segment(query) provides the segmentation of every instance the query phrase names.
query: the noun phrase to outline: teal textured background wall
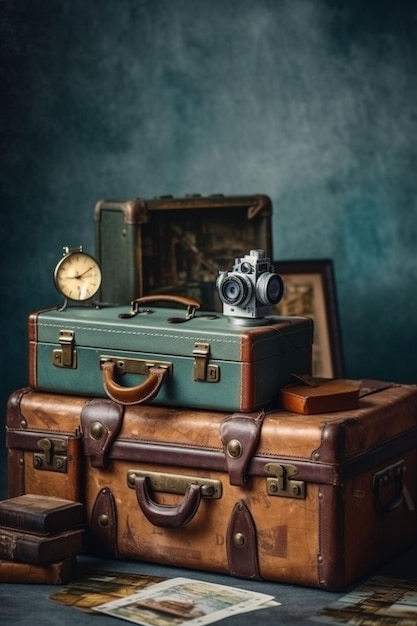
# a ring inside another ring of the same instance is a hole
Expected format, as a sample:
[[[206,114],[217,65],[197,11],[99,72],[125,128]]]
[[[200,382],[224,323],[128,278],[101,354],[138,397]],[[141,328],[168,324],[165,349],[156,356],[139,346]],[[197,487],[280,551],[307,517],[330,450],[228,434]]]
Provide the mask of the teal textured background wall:
[[[80,245],[93,252],[94,241],[93,204],[100,198],[195,193],[267,193],[274,203],[274,259],[331,257],[334,261],[347,375],[354,377],[374,377],[403,382],[417,382],[417,280],[416,242],[417,238],[417,10],[414,2],[323,0],[1,0],[0,7],[2,161],[0,171],[1,217],[1,406],[13,389],[26,384],[26,316],[30,311],[57,303],[51,273],[64,245]]]

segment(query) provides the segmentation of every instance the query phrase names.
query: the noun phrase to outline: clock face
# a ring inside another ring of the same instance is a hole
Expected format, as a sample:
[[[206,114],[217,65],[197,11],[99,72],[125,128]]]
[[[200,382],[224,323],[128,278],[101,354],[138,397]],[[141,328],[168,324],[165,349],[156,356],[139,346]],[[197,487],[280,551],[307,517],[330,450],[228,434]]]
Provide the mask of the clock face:
[[[73,252],[63,257],[56,267],[54,275],[54,278],[57,289],[67,298],[74,301],[84,301],[89,299],[95,295],[100,288],[101,280],[101,273],[100,268],[96,260],[88,254],[81,252]]]

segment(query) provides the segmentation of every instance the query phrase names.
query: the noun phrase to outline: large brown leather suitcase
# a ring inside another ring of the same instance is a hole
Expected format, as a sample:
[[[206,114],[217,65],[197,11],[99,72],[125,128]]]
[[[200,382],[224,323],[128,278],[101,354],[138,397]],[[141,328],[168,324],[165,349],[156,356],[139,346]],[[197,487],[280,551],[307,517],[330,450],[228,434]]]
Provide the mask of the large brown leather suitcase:
[[[7,414],[7,442],[9,458],[9,496],[14,496],[27,492],[71,498],[85,503],[88,550],[95,554],[127,559],[135,559],[227,573],[234,576],[340,589],[412,545],[416,537],[417,421],[417,386],[368,382],[362,382],[358,409],[306,416],[279,410],[247,414],[190,410],[144,405],[124,409],[108,399],[90,399],[19,390],[10,397]]]

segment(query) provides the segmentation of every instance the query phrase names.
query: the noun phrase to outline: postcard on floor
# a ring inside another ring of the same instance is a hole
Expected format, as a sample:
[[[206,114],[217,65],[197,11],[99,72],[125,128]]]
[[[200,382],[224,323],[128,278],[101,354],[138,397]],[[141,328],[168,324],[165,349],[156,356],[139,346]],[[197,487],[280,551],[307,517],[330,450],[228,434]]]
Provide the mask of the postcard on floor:
[[[375,576],[349,593],[323,609],[320,614],[311,618],[313,621],[330,626],[336,626],[350,624],[372,626],[415,626],[417,622],[417,579],[400,579],[381,576]]]
[[[88,612],[92,612],[94,607],[121,598],[127,597],[150,585],[161,582],[166,579],[161,577],[114,571],[90,569],[48,597],[50,600]]]
[[[126,598],[95,607],[95,610],[144,626],[201,626],[215,622],[229,616],[269,606],[276,606],[280,604],[272,596],[233,587],[184,578],[175,578],[154,585]]]

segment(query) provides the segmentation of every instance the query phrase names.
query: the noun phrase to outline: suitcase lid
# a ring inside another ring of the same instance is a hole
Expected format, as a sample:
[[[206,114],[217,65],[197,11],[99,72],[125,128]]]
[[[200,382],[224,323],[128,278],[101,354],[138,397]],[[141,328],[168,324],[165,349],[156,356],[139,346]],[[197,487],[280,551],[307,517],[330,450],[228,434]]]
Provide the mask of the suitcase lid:
[[[108,199],[103,199],[97,202],[94,208],[94,217],[96,221],[100,220],[104,211],[113,211],[122,212],[125,223],[134,224],[147,223],[151,218],[149,213],[161,211],[173,211],[188,212],[210,210],[218,211],[220,215],[224,210],[242,209],[247,212],[247,219],[252,219],[261,214],[272,215],[272,204],[270,198],[264,194],[256,194],[241,196],[227,196],[220,194],[205,196],[198,194],[192,194],[179,198],[168,195],[147,199],[138,198],[124,201]]]
[[[81,426],[86,452],[92,464],[97,463],[104,467],[111,460],[126,460],[136,464],[149,463],[167,466],[193,470],[227,471],[233,484],[243,484],[253,475],[273,476],[276,467],[293,468],[295,480],[338,485],[350,477],[394,459],[417,446],[417,385],[400,385],[375,381],[354,381],[362,384],[359,409],[305,416],[281,410],[248,414],[142,405],[125,409],[106,399],[87,399],[82,397],[40,393],[29,389],[18,390],[9,398],[7,418],[7,444],[8,448],[39,450],[37,442],[49,432],[55,437],[79,436]],[[104,446],[101,440],[90,436],[90,429],[101,423],[110,434]],[[111,427],[105,424],[106,420],[111,420]]]
[[[144,312],[127,319],[118,317],[128,312],[128,306],[112,306],[99,308],[75,306],[60,310],[56,309],[34,313],[29,318],[29,340],[41,343],[58,344],[60,332],[69,330],[74,333],[75,346],[94,348],[187,357],[191,357],[196,343],[209,343],[211,359],[238,362],[255,362],[299,349],[307,355],[311,349],[313,326],[312,319],[304,317],[269,317],[270,323],[264,325],[243,327],[231,323],[227,317],[217,313],[198,312],[194,317],[183,323],[169,323],[170,318],[184,317],[184,312],[177,309],[152,307],[151,313]]]

